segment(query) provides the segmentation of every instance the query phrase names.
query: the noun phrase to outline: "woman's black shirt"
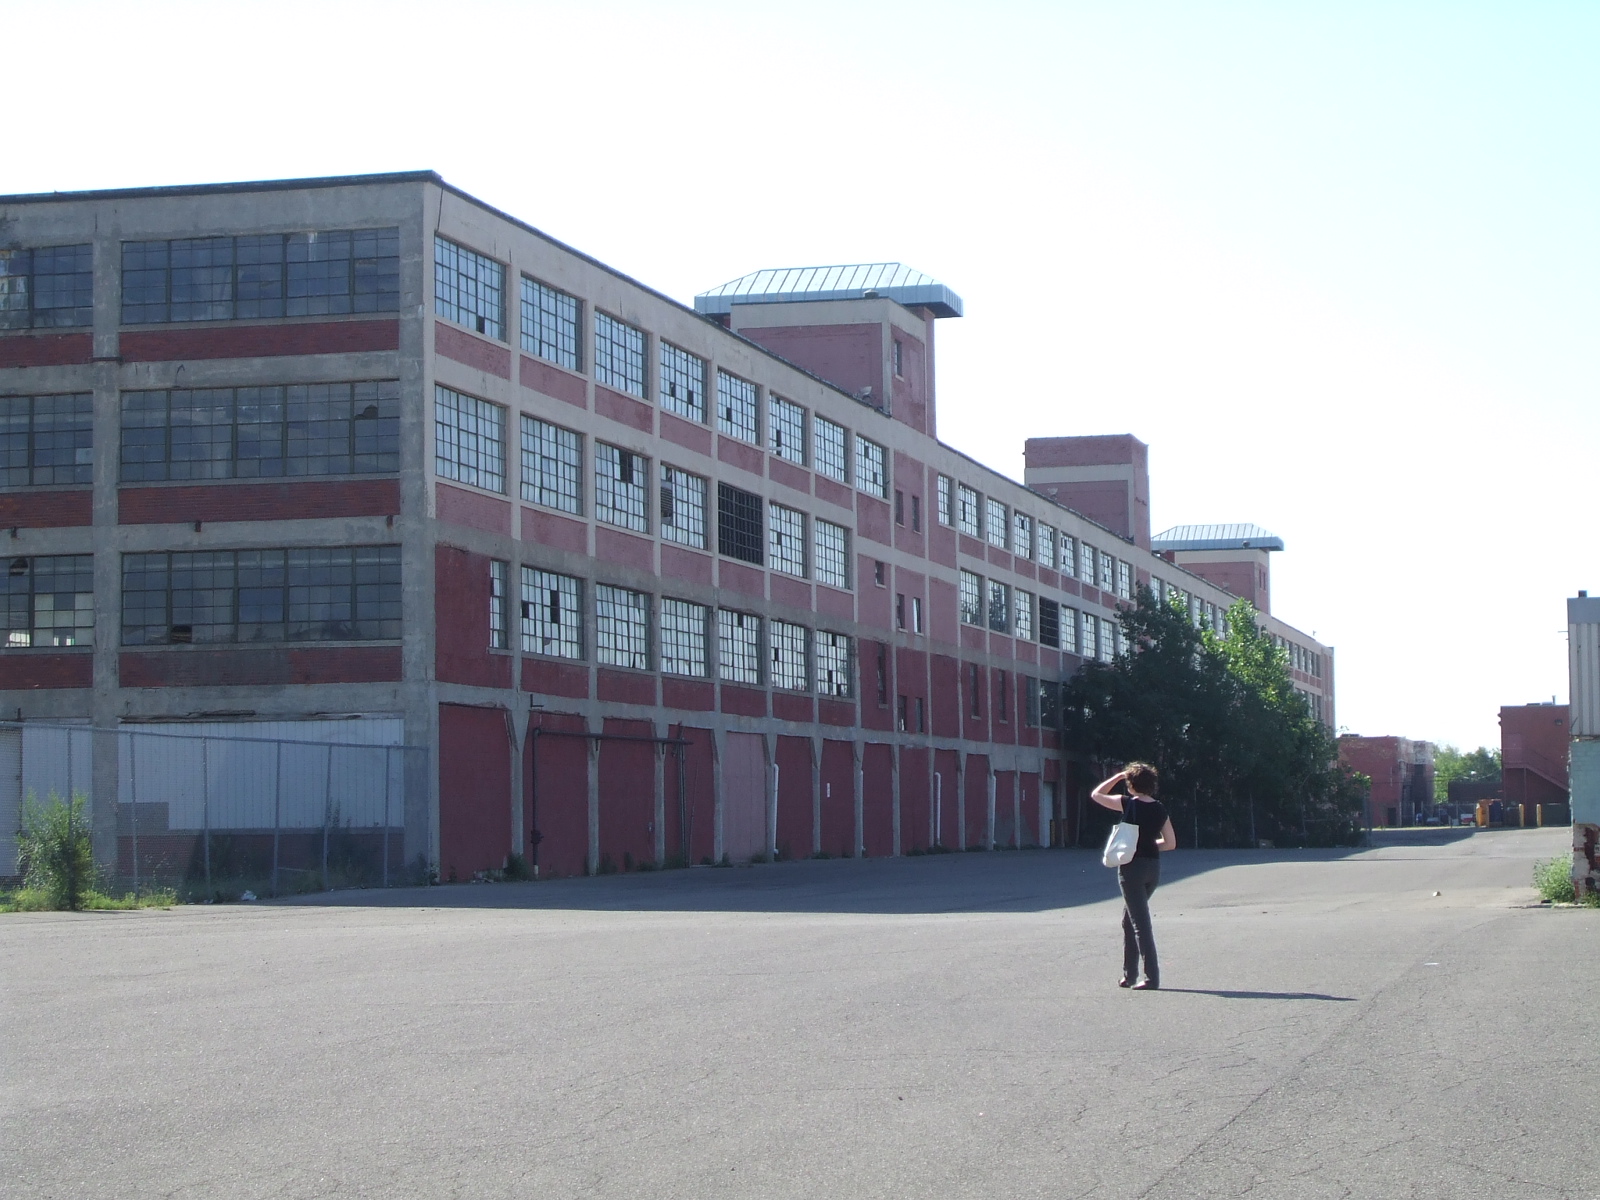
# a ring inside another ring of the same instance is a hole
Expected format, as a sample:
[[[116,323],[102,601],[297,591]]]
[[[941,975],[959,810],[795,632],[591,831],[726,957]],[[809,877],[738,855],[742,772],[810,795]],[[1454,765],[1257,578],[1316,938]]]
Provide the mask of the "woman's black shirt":
[[[1140,801],[1126,795],[1123,801],[1124,819],[1139,826],[1139,836],[1135,858],[1159,858],[1161,853],[1155,842],[1161,834],[1169,817],[1168,811],[1159,800]]]

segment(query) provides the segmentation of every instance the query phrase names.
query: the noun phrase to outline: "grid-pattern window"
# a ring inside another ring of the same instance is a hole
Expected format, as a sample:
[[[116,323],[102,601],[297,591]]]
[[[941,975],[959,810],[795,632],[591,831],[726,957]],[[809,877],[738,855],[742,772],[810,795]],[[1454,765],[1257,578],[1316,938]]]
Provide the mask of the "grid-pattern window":
[[[602,522],[641,532],[649,531],[649,460],[632,452],[605,443],[595,442],[595,518]]]
[[[600,664],[647,671],[650,666],[648,630],[650,602],[647,594],[613,586],[597,584],[595,588],[596,604],[596,624],[595,631],[596,659]]]
[[[436,385],[435,418],[436,440],[436,472],[439,476],[496,492],[505,492],[505,409],[497,405]]]
[[[360,474],[399,470],[399,385],[396,380],[278,386],[123,392],[121,400],[121,477],[124,482]]]
[[[849,531],[840,525],[820,519],[813,519],[813,568],[818,582],[840,589],[848,589],[850,585],[849,556]]]
[[[707,419],[706,404],[707,361],[662,339],[659,343],[659,363],[658,400],[663,410],[704,425]]]
[[[92,393],[74,394],[0,397],[0,485],[92,483]]]
[[[1063,607],[1061,611],[1061,649],[1066,652],[1075,654],[1079,652],[1080,618],[1078,610],[1068,607]]]
[[[1097,553],[1098,565],[1098,586],[1100,590],[1108,593],[1112,592],[1115,583],[1114,558],[1110,555],[1102,551]]]
[[[1077,576],[1077,559],[1078,549],[1076,539],[1062,532],[1059,536],[1059,559],[1060,571],[1064,577],[1073,578]]]
[[[582,436],[578,433],[524,414],[521,418],[521,495],[523,500],[575,515],[582,513]]]
[[[1099,630],[1099,619],[1092,613],[1086,611],[1081,613],[1079,647],[1078,653],[1085,659],[1093,659],[1098,656]]]
[[[126,645],[392,639],[400,637],[400,550],[398,546],[124,554],[122,643]]]
[[[1007,585],[996,580],[988,580],[988,609],[987,616],[989,628],[994,631],[1003,633],[1008,631],[1010,624],[1010,590]]]
[[[822,696],[848,698],[854,695],[851,646],[850,638],[846,635],[818,630],[815,640],[816,691]]]
[[[643,398],[646,394],[645,335],[643,331],[622,322],[603,312],[596,312],[593,353],[595,379],[602,385]]]
[[[1125,600],[1132,598],[1132,573],[1131,564],[1119,559],[1116,563],[1116,593],[1118,597]]]
[[[1023,675],[1020,680],[1024,698],[1024,724],[1029,727],[1038,727],[1040,723],[1041,697],[1041,683],[1037,678]]]
[[[1057,564],[1057,531],[1051,526],[1040,523],[1037,528],[1037,560],[1041,566],[1054,570]]]
[[[572,371],[581,371],[583,367],[581,327],[582,301],[574,296],[524,275],[521,280],[521,346],[523,350]]]
[[[719,675],[724,681],[758,685],[761,681],[761,663],[760,644],[761,618],[753,614],[723,609],[717,611],[718,636]]]
[[[664,598],[661,603],[660,627],[661,671],[666,674],[703,678],[708,674],[708,628],[709,611],[707,606],[683,600]]]
[[[1038,639],[1041,645],[1053,648],[1061,648],[1061,607],[1059,603],[1041,595],[1038,599]]]
[[[834,422],[816,415],[812,422],[813,466],[819,473],[842,483],[848,482],[847,441],[846,429]]]
[[[761,497],[723,483],[718,483],[718,552],[723,555],[760,566],[764,562],[765,541],[763,523],[763,501]]]
[[[661,468],[659,525],[661,538],[697,549],[707,549],[707,481],[703,478],[664,464]]]
[[[1079,546],[1079,577],[1086,586],[1094,587],[1096,580],[1096,564],[1098,555],[1096,550],[1088,544],[1080,541]]]
[[[772,619],[769,623],[770,660],[770,681],[773,687],[787,690],[806,691],[810,685],[807,667],[807,650],[808,630],[802,626]]]
[[[1099,657],[1101,662],[1112,662],[1116,655],[1116,639],[1118,630],[1115,622],[1108,618],[1099,618]]]
[[[1014,591],[1014,615],[1013,626],[1015,636],[1020,640],[1033,640],[1035,620],[1035,598],[1033,594],[1019,589]]]
[[[490,592],[489,599],[489,644],[491,649],[506,649],[508,645],[508,633],[507,620],[508,616],[507,593],[509,564],[502,560],[490,560],[489,569]]]
[[[962,569],[958,575],[958,590],[960,619],[962,623],[980,625],[984,623],[983,608],[983,579],[976,574]]]
[[[883,499],[888,499],[888,483],[885,448],[863,437],[858,434],[855,441],[856,488],[862,492]]]
[[[1013,512],[1012,544],[1014,552],[1018,557],[1032,561],[1033,556],[1033,526],[1031,517],[1019,512]]]
[[[93,555],[14,557],[9,560],[6,589],[6,648],[92,645],[94,628]]]
[[[805,513],[773,503],[768,506],[769,564],[773,570],[804,578],[806,573]]]
[[[805,409],[797,404],[769,393],[769,449],[774,455],[800,465],[805,465]]]
[[[989,544],[1004,550],[1008,544],[1007,510],[1004,504],[992,498],[985,498],[985,537]]]
[[[717,427],[720,433],[754,444],[759,444],[758,431],[758,402],[756,385],[720,369],[717,373],[717,402],[718,416]]]
[[[130,324],[397,311],[399,306],[399,236],[396,228],[130,242],[122,243],[122,321]]]
[[[521,647],[523,652],[577,660],[583,658],[583,582],[577,578],[531,567],[523,567],[521,598]]]
[[[925,631],[923,598],[919,596],[912,596],[911,601],[911,632],[919,634]]]
[[[957,486],[957,528],[962,533],[976,538],[979,534],[979,497],[977,492],[963,484]]]
[[[954,483],[948,476],[939,475],[936,482],[937,510],[937,519],[939,524],[949,526],[954,524]]]
[[[55,328],[87,326],[92,324],[93,302],[92,246],[88,244],[23,249],[0,250],[0,329]]]
[[[505,341],[505,267],[498,262],[437,235],[435,239],[435,314],[494,339]]]

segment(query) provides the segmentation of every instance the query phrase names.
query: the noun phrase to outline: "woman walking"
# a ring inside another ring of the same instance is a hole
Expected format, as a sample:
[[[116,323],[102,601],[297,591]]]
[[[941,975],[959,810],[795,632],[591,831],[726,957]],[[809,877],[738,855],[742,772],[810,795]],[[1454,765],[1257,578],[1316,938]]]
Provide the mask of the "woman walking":
[[[1134,762],[1096,787],[1091,796],[1096,804],[1122,813],[1122,819],[1140,828],[1134,859],[1118,868],[1119,884],[1125,902],[1122,923],[1124,942],[1124,964],[1119,986],[1136,990],[1159,989],[1159,967],[1148,902],[1159,882],[1161,851],[1175,849],[1175,833],[1166,807],[1154,797],[1159,783],[1156,769],[1148,764]],[[1125,796],[1111,791],[1119,784],[1125,785]],[[1144,978],[1138,978],[1142,959]]]

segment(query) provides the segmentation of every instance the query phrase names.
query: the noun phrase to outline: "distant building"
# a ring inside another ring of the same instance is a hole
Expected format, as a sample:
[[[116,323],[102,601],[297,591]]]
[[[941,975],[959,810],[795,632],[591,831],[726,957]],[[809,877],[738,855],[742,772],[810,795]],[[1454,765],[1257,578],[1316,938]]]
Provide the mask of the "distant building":
[[[1502,763],[1502,779],[1499,794],[1507,803],[1531,806],[1549,804],[1565,804],[1569,797],[1568,748],[1570,738],[1568,705],[1549,703],[1501,707],[1500,712]]]
[[[1340,764],[1370,777],[1369,822],[1372,826],[1387,827],[1415,824],[1433,807],[1434,773],[1434,747],[1432,743],[1393,736],[1364,737],[1344,734],[1339,739]]]

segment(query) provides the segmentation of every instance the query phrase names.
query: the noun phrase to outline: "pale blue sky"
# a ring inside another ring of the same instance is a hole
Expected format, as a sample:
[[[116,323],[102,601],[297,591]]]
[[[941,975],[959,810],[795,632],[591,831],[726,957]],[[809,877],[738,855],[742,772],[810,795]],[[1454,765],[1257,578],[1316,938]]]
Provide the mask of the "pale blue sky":
[[[1566,695],[1563,597],[1599,585],[1589,467],[1596,450],[1597,115],[1600,6],[1574,4],[694,4],[42,4],[3,0],[11,103],[0,191],[30,191],[426,168],[679,299],[757,267],[897,258],[935,275],[964,295],[968,316],[940,323],[941,435],[1013,475],[1029,434],[1130,431],[1152,444],[1154,522],[1254,520],[1286,539],[1275,565],[1274,611],[1338,647],[1339,722],[1356,732],[1495,743],[1497,706]]]

